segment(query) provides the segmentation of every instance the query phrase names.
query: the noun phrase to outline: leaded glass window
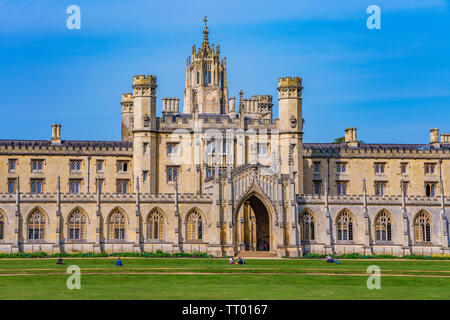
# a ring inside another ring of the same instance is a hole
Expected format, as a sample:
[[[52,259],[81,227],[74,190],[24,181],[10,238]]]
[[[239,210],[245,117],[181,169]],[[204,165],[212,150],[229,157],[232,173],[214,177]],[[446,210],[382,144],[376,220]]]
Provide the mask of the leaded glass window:
[[[164,217],[162,213],[157,210],[154,210],[149,216],[147,224],[147,236],[148,240],[160,240],[164,239]]]
[[[189,214],[187,218],[186,227],[186,234],[187,240],[201,240],[202,238],[202,233],[203,229],[202,224],[202,218],[200,214],[197,210],[192,210]]]
[[[42,193],[42,189],[43,181],[42,179],[32,179],[31,182],[31,193]]]
[[[430,216],[426,212],[422,210],[417,214],[415,219],[414,220],[414,227],[415,241],[418,242],[430,242],[431,240],[431,220]]]
[[[314,218],[311,212],[307,210],[304,210],[302,214],[301,214],[299,218],[300,230],[300,236],[302,241],[310,241],[315,240],[315,223]]]
[[[108,222],[108,239],[113,240],[125,240],[125,217],[123,213],[118,209],[116,209],[110,216]]]
[[[31,240],[43,240],[45,236],[46,219],[44,215],[40,210],[41,209],[36,209],[29,217],[27,222],[28,226],[28,239]]]
[[[376,241],[392,241],[392,223],[391,216],[387,211],[383,210],[377,214],[377,215],[375,219],[375,233]]]
[[[75,211],[71,213],[68,219],[68,232],[69,240],[86,240],[86,218],[84,214],[78,209],[75,210]]]
[[[353,240],[353,217],[351,213],[347,210],[345,209],[339,213],[337,218],[336,221],[336,226],[337,230],[338,240],[345,240],[343,241],[349,240]]]

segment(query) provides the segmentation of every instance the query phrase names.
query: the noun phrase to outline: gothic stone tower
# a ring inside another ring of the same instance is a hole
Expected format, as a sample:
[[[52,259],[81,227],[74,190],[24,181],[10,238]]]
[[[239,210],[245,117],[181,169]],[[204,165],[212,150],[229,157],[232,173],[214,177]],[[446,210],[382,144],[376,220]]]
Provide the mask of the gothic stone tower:
[[[228,94],[226,71],[226,59],[220,60],[220,46],[214,48],[214,44],[210,47],[208,36],[209,32],[206,23],[206,16],[204,20],[205,24],[203,33],[205,38],[200,49],[197,52],[195,44],[192,49],[192,62],[190,56],[187,60],[186,69],[186,86],[184,96],[184,106],[183,110],[185,114],[189,113],[193,113],[194,106],[198,106],[198,112],[201,114],[224,114],[229,113]]]
[[[150,75],[138,75],[133,77],[133,97],[134,117],[133,140],[133,164],[134,178],[141,181],[140,186],[141,192],[154,194],[156,191],[156,180],[157,148],[156,143],[157,139],[156,128],[156,76]]]

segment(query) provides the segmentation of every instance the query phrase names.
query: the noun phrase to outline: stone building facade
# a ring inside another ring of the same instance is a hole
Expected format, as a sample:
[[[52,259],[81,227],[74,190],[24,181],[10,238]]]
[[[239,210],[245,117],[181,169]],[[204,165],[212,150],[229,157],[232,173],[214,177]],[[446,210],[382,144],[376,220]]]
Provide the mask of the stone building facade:
[[[341,143],[303,143],[302,78],[284,77],[278,80],[279,119],[273,119],[273,96],[261,95],[245,98],[242,89],[237,100],[228,93],[226,58],[221,59],[219,46],[210,45],[206,23],[201,48],[192,47],[192,56],[186,60],[186,83],[182,113],[179,108],[180,98],[162,98],[162,116],[156,116],[157,80],[153,75],[134,75],[131,93],[122,94],[122,141],[84,141],[62,140],[60,124],[53,125],[51,140],[0,140],[0,252],[7,252],[104,252],[146,251],[185,252],[201,251],[218,256],[257,251],[279,256],[297,256],[307,252],[334,253],[391,254],[395,255],[449,253],[448,223],[446,209],[450,202],[446,194],[450,194],[450,135],[431,129],[429,144],[371,144],[358,142],[355,128],[345,129],[345,141]]]

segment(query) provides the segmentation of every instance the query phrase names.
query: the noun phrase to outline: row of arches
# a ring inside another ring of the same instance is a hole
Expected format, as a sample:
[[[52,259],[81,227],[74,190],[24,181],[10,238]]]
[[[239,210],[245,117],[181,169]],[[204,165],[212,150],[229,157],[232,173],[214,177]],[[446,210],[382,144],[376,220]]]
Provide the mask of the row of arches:
[[[87,241],[87,226],[89,222],[88,216],[82,208],[77,207],[69,213],[67,220],[67,240],[74,241]],[[36,208],[31,211],[26,220],[26,236],[28,241],[39,240],[43,241],[47,238],[48,221],[47,216],[42,208]],[[161,241],[165,240],[166,234],[167,219],[165,213],[159,208],[154,208],[148,214],[146,220],[146,241]],[[123,209],[118,207],[112,210],[108,216],[106,221],[107,231],[107,240],[125,241],[127,230],[127,217]],[[186,240],[191,241],[203,240],[203,219],[201,211],[197,208],[193,208],[186,214]],[[6,215],[0,209],[0,240],[4,240],[5,236]]]
[[[376,214],[374,221],[374,231],[375,229],[374,240],[377,242],[391,242],[393,238],[393,220],[392,216],[388,210],[382,209]],[[338,241],[352,241],[354,237],[354,233],[355,221],[354,216],[349,209],[342,209],[335,218],[336,236]],[[426,211],[422,209],[418,211],[413,220],[414,236],[414,241],[417,243],[427,243],[431,242],[431,236],[432,220],[430,214]],[[300,234],[300,239],[305,242],[316,240],[315,228],[317,224],[315,214],[308,207],[302,210],[299,216]]]

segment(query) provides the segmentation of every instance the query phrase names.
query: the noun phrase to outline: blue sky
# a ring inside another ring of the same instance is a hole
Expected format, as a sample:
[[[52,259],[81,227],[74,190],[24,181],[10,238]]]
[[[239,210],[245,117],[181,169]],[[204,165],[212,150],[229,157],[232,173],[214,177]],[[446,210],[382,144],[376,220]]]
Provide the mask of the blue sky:
[[[238,97],[239,90],[243,89],[246,97],[256,94],[270,94],[274,96],[276,118],[278,114],[276,80],[282,76],[302,76],[303,87],[304,142],[330,142],[343,135],[345,127],[354,126],[358,128],[358,138],[370,143],[429,143],[429,129],[437,127],[443,132],[450,132],[450,5],[448,0],[321,0],[172,1],[64,0],[0,0],[0,139],[49,139],[51,123],[62,123],[62,138],[73,140],[120,140],[121,112],[120,101],[122,93],[131,92],[132,75],[137,74],[155,74],[158,80],[158,114],[164,97],[183,97],[186,62],[193,44],[200,45],[202,40],[203,16],[208,15],[211,42],[221,46],[221,54],[227,58],[229,95]],[[66,8],[73,4],[81,7],[81,30],[67,30],[66,25]],[[381,8],[381,30],[368,30],[366,8],[373,3]]]

